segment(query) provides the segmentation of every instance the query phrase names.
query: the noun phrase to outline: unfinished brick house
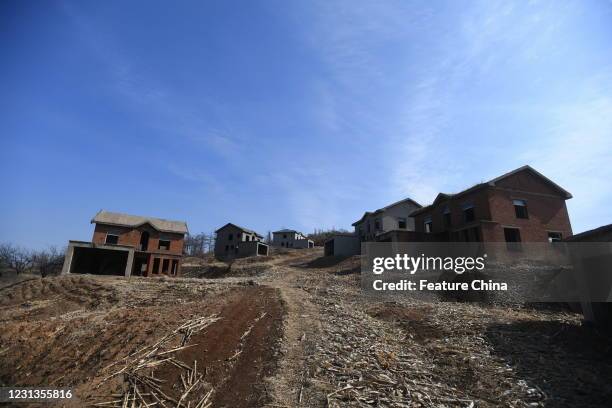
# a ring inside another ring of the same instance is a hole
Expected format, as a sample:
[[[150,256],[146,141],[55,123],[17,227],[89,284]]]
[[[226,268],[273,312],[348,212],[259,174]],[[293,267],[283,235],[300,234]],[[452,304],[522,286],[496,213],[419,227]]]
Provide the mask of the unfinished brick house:
[[[415,230],[422,241],[480,242],[552,242],[563,240],[573,234],[565,201],[572,198],[571,194],[531,167],[526,165],[487,182],[481,183],[455,194],[439,194],[431,205],[415,210],[411,215],[415,220]]]
[[[63,273],[88,273],[92,274],[149,276],[162,275],[176,276],[180,274],[184,240],[185,235],[188,231],[186,223],[182,221],[173,221],[156,218],[130,215],[105,211],[99,211],[90,222],[95,225],[92,242],[76,241],[69,241],[64,265]]]

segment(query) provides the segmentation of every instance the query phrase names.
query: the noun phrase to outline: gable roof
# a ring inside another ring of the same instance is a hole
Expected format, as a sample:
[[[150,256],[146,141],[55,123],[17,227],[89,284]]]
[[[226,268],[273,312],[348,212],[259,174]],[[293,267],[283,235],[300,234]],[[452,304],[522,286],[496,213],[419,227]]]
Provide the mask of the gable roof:
[[[148,224],[155,229],[161,232],[166,232],[183,234],[188,233],[187,223],[183,221],[174,221],[151,217],[139,216],[101,210],[92,218],[91,223],[130,227],[135,228],[145,224]]]
[[[373,212],[366,211],[360,219],[352,224],[354,226],[359,223],[363,221],[367,216],[381,213],[390,208],[404,203],[409,202],[416,206],[416,207],[421,208],[422,206],[417,202],[410,198],[406,198],[401,200],[400,200],[390,204],[386,206],[376,210]]]
[[[495,178],[487,182],[480,183],[454,194],[439,193],[432,204],[418,209],[412,212],[411,215],[416,215],[430,208],[438,203],[449,199],[458,197],[485,187],[495,187],[497,183],[522,171],[528,171],[541,179],[555,189],[566,199],[572,198],[572,194],[567,191],[539,172],[529,165],[525,165]]]
[[[263,236],[254,231],[240,226],[232,223],[228,223],[226,224],[215,231],[215,233],[216,233],[230,226],[232,226],[244,232],[251,234],[253,234],[261,238],[263,238]]]

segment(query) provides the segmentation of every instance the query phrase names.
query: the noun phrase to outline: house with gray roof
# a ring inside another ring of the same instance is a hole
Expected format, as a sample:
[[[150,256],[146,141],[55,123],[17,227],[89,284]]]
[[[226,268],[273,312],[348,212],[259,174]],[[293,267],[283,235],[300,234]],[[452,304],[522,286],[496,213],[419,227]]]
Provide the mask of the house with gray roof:
[[[395,202],[371,212],[366,211],[360,219],[352,224],[355,229],[355,234],[361,242],[380,240],[381,235],[388,235],[394,232],[415,231],[415,222],[413,217],[411,217],[411,213],[422,207],[419,203],[410,198],[405,199]]]
[[[354,233],[347,233],[335,234],[326,240],[324,246],[324,252],[326,256],[336,255],[337,256],[346,256],[359,254],[361,251],[361,243],[371,241],[395,242],[402,241],[405,235],[413,234],[415,230],[415,221],[411,214],[422,206],[411,198],[406,198],[373,211],[366,211],[361,218],[352,224],[354,228]]]
[[[177,276],[180,272],[184,241],[185,236],[188,232],[187,224],[183,221],[176,221],[153,217],[141,216],[101,210],[91,219],[91,223],[95,225],[91,242],[85,241],[69,241],[62,273],[84,273],[88,274],[154,276],[158,275]]]
[[[232,223],[228,223],[215,231],[216,235],[214,252],[216,257],[223,260],[254,256],[267,256],[269,253],[269,248],[267,244],[263,242],[263,236],[252,230],[237,225]]]

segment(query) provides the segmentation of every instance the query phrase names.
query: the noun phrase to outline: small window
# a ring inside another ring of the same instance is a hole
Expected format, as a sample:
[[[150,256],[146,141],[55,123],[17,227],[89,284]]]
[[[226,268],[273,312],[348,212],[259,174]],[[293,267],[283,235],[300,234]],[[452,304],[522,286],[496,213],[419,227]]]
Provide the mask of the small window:
[[[118,235],[112,234],[107,234],[106,236],[105,243],[107,244],[114,245],[118,244]]]
[[[407,219],[402,217],[398,218],[398,228],[401,229],[406,229],[407,227]]]
[[[228,236],[228,240],[231,241],[233,240],[233,235],[231,232]]]
[[[159,240],[158,249],[163,250],[169,250],[170,248],[170,240],[165,240],[161,239]]]
[[[548,232],[548,241],[551,243],[557,242],[561,242],[562,240],[562,233],[558,232]]]
[[[475,220],[475,216],[474,207],[472,204],[464,204],[462,208],[463,209],[464,221],[466,222],[470,222]]]
[[[371,231],[371,226],[369,222],[367,224],[367,233],[370,233]]]
[[[433,229],[432,217],[426,217],[424,221],[424,229],[425,233],[431,233]]]
[[[281,242],[281,247],[284,247],[285,245],[285,243],[283,242]]]
[[[286,239],[287,238],[287,234],[283,234],[283,239]]]
[[[527,219],[528,219],[528,214],[526,202],[525,200],[512,200],[515,211],[516,218]]]
[[[229,250],[229,245],[225,245],[225,251],[228,252]]]
[[[377,231],[381,230],[381,226],[380,219],[376,219],[375,222],[375,231]]]

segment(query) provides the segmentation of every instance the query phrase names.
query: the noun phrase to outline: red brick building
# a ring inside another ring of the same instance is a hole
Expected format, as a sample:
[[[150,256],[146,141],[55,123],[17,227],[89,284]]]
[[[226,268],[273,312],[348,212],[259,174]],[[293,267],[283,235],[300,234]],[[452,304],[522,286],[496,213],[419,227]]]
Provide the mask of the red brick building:
[[[524,166],[487,182],[478,184],[470,188],[455,194],[440,193],[431,205],[419,209],[410,214],[415,218],[415,231],[422,234],[432,234],[432,238],[428,236],[423,240],[462,242],[534,242],[558,241],[573,235],[565,200],[572,198],[571,194],[529,166]]]
[[[144,217],[104,211],[99,211],[91,221],[95,225],[92,242],[70,241],[64,267],[64,273],[82,273],[147,276],[162,275],[176,276],[180,274],[181,263],[185,235],[188,231],[186,223],[182,221],[173,221],[150,217]]]

